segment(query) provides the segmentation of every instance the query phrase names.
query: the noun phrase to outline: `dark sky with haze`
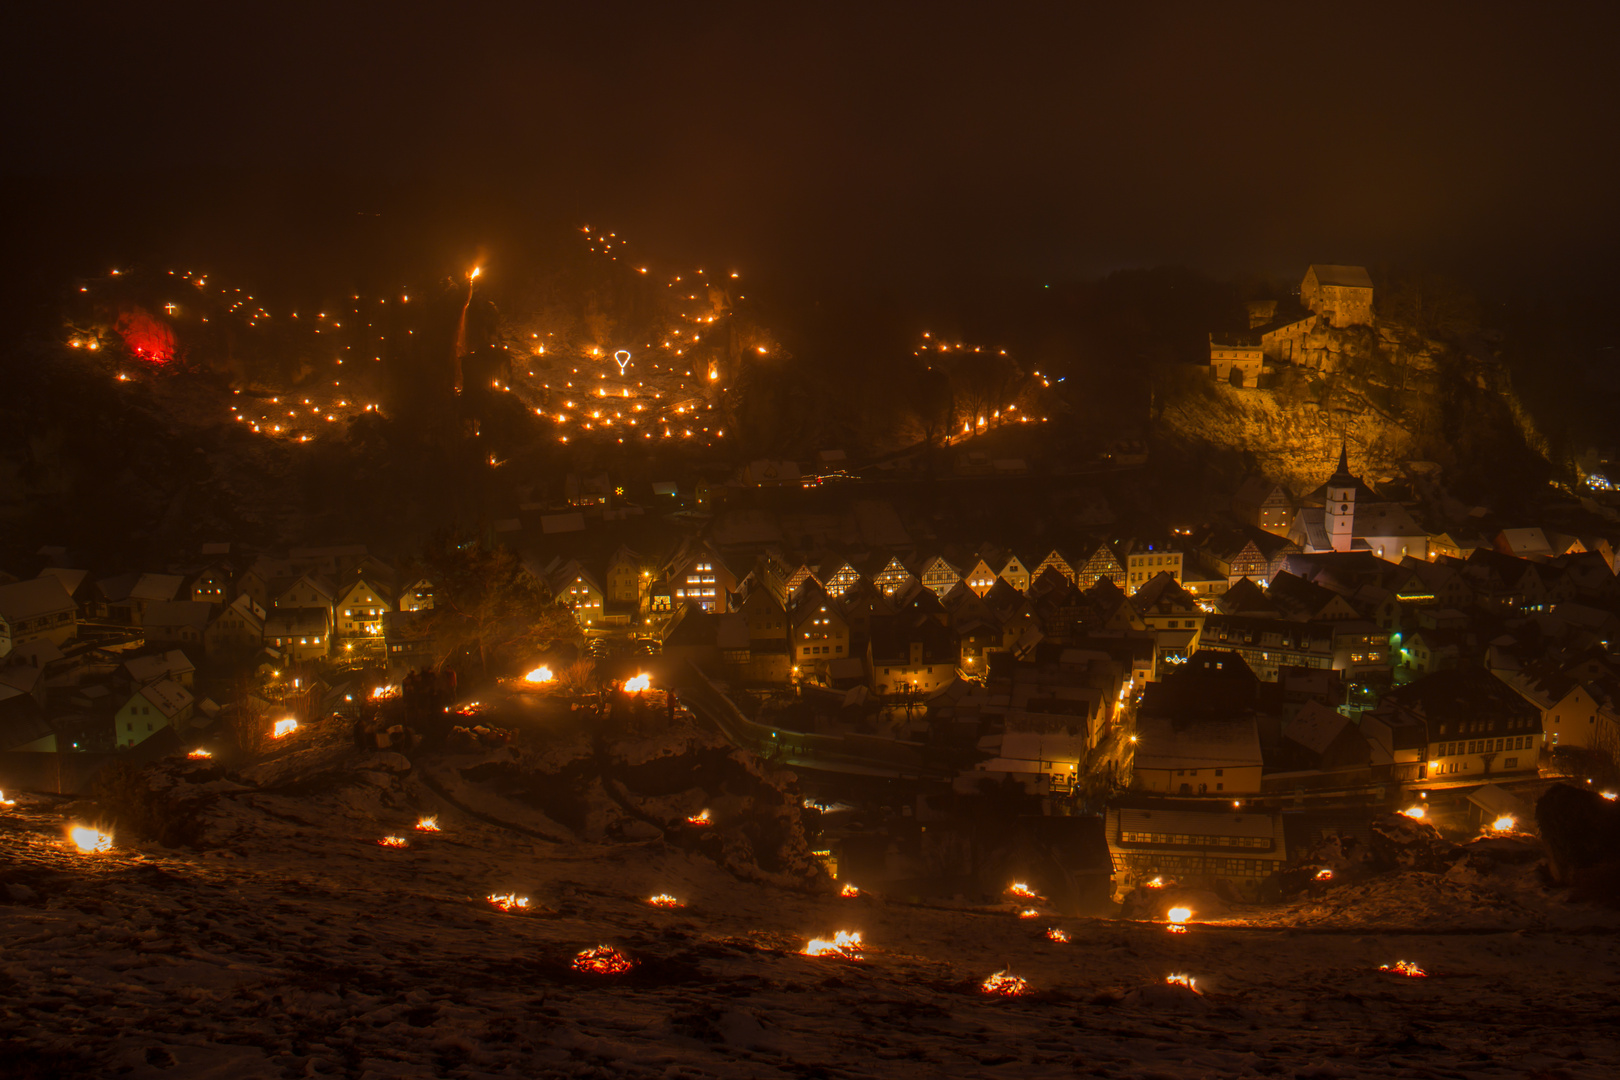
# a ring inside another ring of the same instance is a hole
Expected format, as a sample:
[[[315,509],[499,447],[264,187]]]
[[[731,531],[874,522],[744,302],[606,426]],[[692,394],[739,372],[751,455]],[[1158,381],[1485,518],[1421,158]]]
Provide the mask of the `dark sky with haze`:
[[[34,5],[5,15],[12,56],[4,135],[18,255],[80,270],[75,261],[166,256],[282,262],[371,259],[446,265],[560,223],[613,228],[655,258],[721,260],[785,281],[839,281],[916,291],[972,277],[1063,278],[1173,261],[1220,273],[1261,269],[1295,277],[1307,261],[1418,262],[1485,275],[1570,276],[1606,262],[1620,233],[1616,202],[1617,6],[1429,3],[1376,5],[516,4],[395,4]]]

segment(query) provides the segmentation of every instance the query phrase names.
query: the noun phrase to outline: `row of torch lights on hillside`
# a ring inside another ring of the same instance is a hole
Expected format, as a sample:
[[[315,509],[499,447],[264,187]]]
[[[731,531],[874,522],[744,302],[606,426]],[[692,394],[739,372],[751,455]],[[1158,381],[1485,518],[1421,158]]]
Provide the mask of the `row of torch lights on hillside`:
[[[863,961],[868,950],[860,931],[838,930],[829,937],[811,937],[797,953],[815,959],[833,958],[853,962]],[[616,947],[604,944],[580,951],[571,962],[574,969],[585,974],[607,976],[626,975],[639,965],[637,960]],[[85,825],[72,825],[67,832],[72,845],[85,855],[103,855],[113,852],[112,832]],[[993,997],[1018,997],[1031,991],[1028,981],[1005,968],[986,977],[979,985],[980,992]],[[1015,882],[1005,890],[1020,919],[1038,919],[1043,913],[1037,905],[1045,901],[1027,883]],[[513,892],[489,894],[484,900],[497,911],[517,915],[538,913],[528,897]],[[1377,967],[1379,972],[1407,978],[1426,978],[1430,974],[1419,963],[1402,959]],[[1194,911],[1187,906],[1174,906],[1166,912],[1166,929],[1173,934],[1187,934]],[[687,905],[671,893],[662,893],[646,898],[647,905],[663,909],[681,909]],[[1183,972],[1167,975],[1166,983],[1200,995],[1196,978]],[[444,831],[436,815],[419,817],[414,830],[424,834],[439,834]],[[387,835],[375,842],[382,847],[395,850],[411,848],[411,842],[403,835]],[[1055,944],[1070,944],[1073,935],[1059,926],[1047,927],[1044,935]],[[689,827],[700,830],[714,824],[709,809],[684,819]],[[844,883],[838,895],[844,899],[858,899],[864,892],[852,883]],[[1144,883],[1146,889],[1162,889],[1171,885],[1158,876]],[[1319,881],[1332,880],[1332,870],[1323,868],[1315,875]],[[0,809],[15,804],[0,792]],[[1505,826],[1498,821],[1498,828],[1511,831],[1513,823],[1509,818]],[[1614,799],[1616,794],[1605,792],[1604,798]]]

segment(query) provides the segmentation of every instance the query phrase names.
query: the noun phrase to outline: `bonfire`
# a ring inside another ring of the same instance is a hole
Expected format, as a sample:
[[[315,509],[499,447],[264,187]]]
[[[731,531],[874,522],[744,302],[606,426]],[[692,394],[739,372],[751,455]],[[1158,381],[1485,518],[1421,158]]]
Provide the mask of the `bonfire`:
[[[1011,974],[1009,970],[1003,969],[1002,971],[992,974],[981,985],[981,992],[994,996],[1018,996],[1024,994],[1028,988],[1026,980]]]
[[[1600,793],[1600,797],[1609,801],[1614,801],[1618,798],[1620,798],[1620,793],[1612,791],[1605,791]]]
[[[1066,931],[1060,928],[1053,927],[1047,929],[1046,936],[1052,941],[1058,943],[1067,943],[1071,941],[1071,935]]]
[[[704,809],[697,815],[689,816],[686,820],[689,826],[700,828],[709,826],[712,823],[709,809]]]
[[[499,910],[506,912],[522,912],[527,910],[529,903],[529,897],[522,897],[510,893],[508,894],[492,894],[487,897],[487,901]]]
[[[398,695],[398,687],[387,685],[379,685],[372,690],[371,697],[374,700],[388,700]]]
[[[429,832],[438,832],[442,831],[437,821],[437,816],[420,817],[415,826],[416,831]]]
[[[637,962],[611,946],[601,945],[581,951],[576,955],[572,965],[576,971],[599,975],[618,975],[628,973]]]
[[[855,898],[861,896],[861,890],[856,886],[852,884],[844,884],[840,891],[840,896],[846,898]]]
[[[1036,918],[1041,914],[1038,908],[1027,908],[1018,912],[1018,917],[1022,919],[1029,919]]]
[[[652,906],[668,908],[675,908],[685,906],[675,897],[668,894],[659,894],[649,898],[647,902]]]
[[[1007,890],[1011,896],[1028,899],[1035,899],[1037,895],[1026,883],[1012,883]]]
[[[1510,815],[1504,815],[1499,817],[1495,820],[1487,831],[1497,833],[1506,833],[1514,831],[1516,826],[1516,818]]]
[[[1398,959],[1394,965],[1380,965],[1379,971],[1414,978],[1420,978],[1427,977],[1428,973],[1416,963]]]
[[[1190,908],[1183,906],[1170,908],[1167,914],[1169,924],[1168,928],[1171,933],[1185,933],[1188,928],[1184,925],[1193,913]]]
[[[275,721],[271,734],[272,738],[279,739],[286,737],[298,729],[300,723],[295,719],[290,717]]]
[[[1333,879],[1333,871],[1328,868],[1322,868],[1316,873],[1314,879],[1318,881],[1327,881]]]
[[[1423,820],[1426,816],[1426,807],[1420,806],[1414,806],[1401,811],[1400,813],[1415,820]]]
[[[112,847],[112,834],[92,827],[76,825],[70,828],[68,836],[81,853],[90,854],[98,854],[110,852]]]
[[[650,676],[644,673],[640,673],[624,682],[623,689],[626,693],[639,693],[650,689]]]
[[[1167,985],[1181,986],[1197,994],[1201,994],[1196,985],[1196,979],[1190,975],[1179,973],[1167,975],[1166,980]]]
[[[199,760],[212,758],[212,753],[205,749],[198,748],[190,751],[187,756],[191,759],[195,759]]]
[[[408,846],[406,839],[402,836],[394,835],[389,835],[381,838],[377,841],[380,846],[392,848],[404,848]]]
[[[0,807],[7,807],[15,805],[15,799],[7,799],[4,795],[3,790],[0,790]]]
[[[524,675],[524,681],[532,685],[539,685],[553,682],[555,677],[551,669],[546,666],[540,666]]]
[[[816,938],[810,940],[802,951],[802,955],[816,957],[834,955],[853,960],[861,959],[862,941],[861,932],[837,931],[833,940]]]

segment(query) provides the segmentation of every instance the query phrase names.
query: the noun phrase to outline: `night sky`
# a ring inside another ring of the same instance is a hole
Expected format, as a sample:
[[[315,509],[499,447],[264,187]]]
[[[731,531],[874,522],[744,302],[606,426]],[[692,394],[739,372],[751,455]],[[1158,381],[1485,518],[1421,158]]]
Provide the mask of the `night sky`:
[[[977,278],[1070,279],[1128,266],[1178,262],[1215,273],[1261,271],[1294,277],[1307,261],[1420,264],[1492,277],[1583,280],[1616,244],[1617,15],[1612,5],[1471,4],[1369,5],[1053,5],[1048,8],[937,4],[263,5],[30,5],[5,16],[11,48],[3,173],[18,220],[13,249],[31,268],[66,274],[113,260],[176,258],[323,274],[365,265],[435,272],[580,222],[617,230],[654,258],[722,260],[777,282],[920,291]]]

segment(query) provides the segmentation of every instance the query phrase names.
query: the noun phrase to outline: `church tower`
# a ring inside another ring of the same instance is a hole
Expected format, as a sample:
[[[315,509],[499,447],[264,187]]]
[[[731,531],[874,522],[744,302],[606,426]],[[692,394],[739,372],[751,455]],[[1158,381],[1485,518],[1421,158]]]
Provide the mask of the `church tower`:
[[[1353,533],[1355,494],[1359,482],[1348,471],[1346,446],[1341,442],[1341,454],[1336,473],[1326,482],[1325,523],[1332,550],[1346,552],[1351,550]]]

